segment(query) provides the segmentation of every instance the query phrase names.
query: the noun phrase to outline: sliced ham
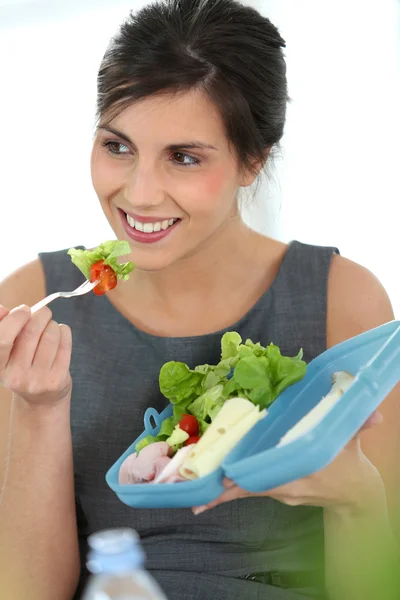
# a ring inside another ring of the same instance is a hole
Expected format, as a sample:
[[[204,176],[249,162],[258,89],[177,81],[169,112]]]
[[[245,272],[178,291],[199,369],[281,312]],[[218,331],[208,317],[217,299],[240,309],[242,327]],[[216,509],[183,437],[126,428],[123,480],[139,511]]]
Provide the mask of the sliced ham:
[[[167,456],[159,456],[155,461],[155,478],[153,479],[157,479],[158,477],[166,467],[171,461],[172,459]]]
[[[135,453],[126,458],[120,467],[119,476],[119,484],[126,484],[147,483],[153,481],[157,474],[161,472],[171,460],[168,456],[171,452],[171,447],[165,442],[157,442],[147,446],[140,451],[139,454]],[[167,457],[168,461],[165,460]]]

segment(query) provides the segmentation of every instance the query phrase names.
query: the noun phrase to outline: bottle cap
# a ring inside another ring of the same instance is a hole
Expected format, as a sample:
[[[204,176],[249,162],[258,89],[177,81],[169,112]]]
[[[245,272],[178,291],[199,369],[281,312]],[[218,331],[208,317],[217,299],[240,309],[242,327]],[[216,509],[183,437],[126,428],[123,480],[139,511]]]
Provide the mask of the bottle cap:
[[[125,572],[143,566],[145,559],[145,555],[141,546],[139,537],[136,531],[128,528],[121,528],[102,531],[90,535],[88,539],[89,549],[87,564],[89,571],[95,574],[100,573],[114,573]]]

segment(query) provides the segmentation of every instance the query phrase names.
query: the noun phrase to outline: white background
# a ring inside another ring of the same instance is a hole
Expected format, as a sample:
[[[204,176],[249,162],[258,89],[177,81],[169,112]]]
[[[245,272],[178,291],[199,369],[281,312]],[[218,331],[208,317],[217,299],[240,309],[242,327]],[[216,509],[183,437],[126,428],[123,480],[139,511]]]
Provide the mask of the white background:
[[[399,256],[400,178],[400,28],[399,3],[395,0],[261,0],[248,2],[270,17],[286,40],[290,104],[281,160],[276,161],[271,179],[262,184],[255,204],[245,217],[255,228],[285,241],[299,239],[304,242],[338,246],[342,254],[370,268],[384,284],[391,297],[398,318],[400,314]],[[128,12],[146,3],[141,1],[95,0],[44,1],[0,0],[0,279],[41,251],[65,248],[79,244],[94,245],[113,235],[98,206],[90,181],[89,160],[94,122],[97,70],[109,39]]]

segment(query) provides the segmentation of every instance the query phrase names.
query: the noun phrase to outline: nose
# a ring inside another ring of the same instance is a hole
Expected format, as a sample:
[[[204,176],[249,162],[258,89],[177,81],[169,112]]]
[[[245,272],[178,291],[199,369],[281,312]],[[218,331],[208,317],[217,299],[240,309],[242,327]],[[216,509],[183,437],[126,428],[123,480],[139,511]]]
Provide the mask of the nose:
[[[139,159],[130,173],[126,181],[124,189],[124,196],[126,201],[134,208],[144,210],[161,204],[164,198],[164,194],[161,175],[158,171],[157,166],[148,161]]]

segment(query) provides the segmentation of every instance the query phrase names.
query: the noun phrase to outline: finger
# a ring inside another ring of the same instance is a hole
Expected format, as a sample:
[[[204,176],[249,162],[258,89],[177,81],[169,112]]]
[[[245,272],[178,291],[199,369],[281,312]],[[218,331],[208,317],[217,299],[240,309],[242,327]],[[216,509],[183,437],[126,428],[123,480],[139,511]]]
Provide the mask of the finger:
[[[9,312],[9,310],[3,306],[1,304],[0,307],[0,320],[4,318]]]
[[[360,430],[361,431],[365,430],[380,424],[384,421],[382,413],[378,410],[375,410],[370,416],[364,424]]]
[[[223,480],[223,486],[227,489],[228,489],[236,485],[235,482],[230,479],[226,477]]]
[[[41,336],[32,362],[32,367],[41,370],[48,370],[52,367],[58,351],[61,336],[60,329],[55,321],[52,320],[48,323]]]
[[[46,307],[33,314],[17,338],[14,344],[10,357],[10,366],[17,366],[20,368],[27,369],[31,367],[32,365],[39,341],[44,330],[51,319],[52,315],[51,311]]]
[[[368,430],[382,423],[384,419],[380,411],[376,410],[370,416],[357,432],[349,443],[349,446],[353,444],[360,445],[360,434],[364,431]]]
[[[353,437],[348,444],[347,447],[354,447],[352,446],[360,447],[360,434],[364,431],[368,430],[380,424],[384,421],[383,416],[379,410],[375,410],[370,416]]]
[[[273,497],[275,495],[281,495],[285,493],[288,484],[276,488],[272,488],[261,493],[263,496],[269,496]],[[233,487],[238,487],[241,491],[246,492],[246,490],[244,490],[238,486],[236,486],[236,483],[232,480],[226,477],[225,477],[222,482],[225,489],[229,489]],[[246,495],[251,496],[256,494],[248,492]],[[293,481],[292,483],[288,485],[293,485]]]
[[[4,369],[8,362],[16,340],[19,335],[30,318],[30,309],[26,305],[12,309],[7,316],[7,318],[3,317],[0,323],[0,371]]]
[[[72,336],[71,329],[67,325],[61,324],[58,325],[60,333],[60,339],[58,349],[52,366],[52,370],[56,373],[60,374],[67,373],[69,370],[71,358],[72,348]]]
[[[206,505],[199,506],[192,509],[193,515],[198,515],[221,504],[241,498],[251,495],[250,493],[242,489],[235,485],[236,486],[231,487],[224,492],[215,500]]]

